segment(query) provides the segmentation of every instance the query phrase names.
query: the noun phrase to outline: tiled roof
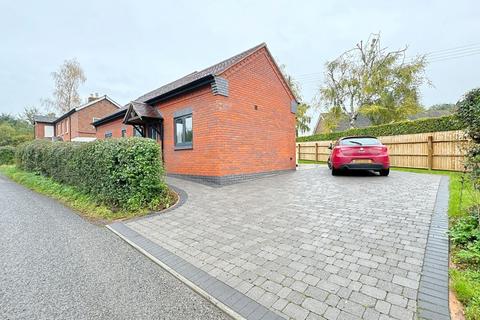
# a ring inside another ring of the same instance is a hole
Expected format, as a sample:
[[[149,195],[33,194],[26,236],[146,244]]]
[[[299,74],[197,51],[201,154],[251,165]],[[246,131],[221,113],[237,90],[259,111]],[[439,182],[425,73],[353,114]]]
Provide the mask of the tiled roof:
[[[143,117],[150,118],[157,118],[161,119],[162,117],[156,108],[141,102],[133,101],[132,100],[131,104],[135,113],[141,118],[145,118]]]
[[[95,100],[91,101],[72,109],[58,117],[51,116],[35,115],[34,117],[34,121],[38,122],[49,123],[54,123],[59,121],[80,110],[90,106],[100,101],[105,99],[109,101],[118,108],[121,108],[121,106],[106,95],[99,97]],[[114,113],[118,112],[118,110],[114,112]]]
[[[53,123],[56,119],[56,117],[51,116],[35,115],[34,117],[34,121],[36,122],[49,123]]]
[[[208,76],[214,76],[220,74],[230,67],[259,49],[266,46],[265,42],[258,45],[252,48],[232,57],[198,72],[196,71],[185,76],[161,87],[146,94],[136,99],[135,101],[140,102],[145,102],[150,100],[186,85],[187,85],[197,80],[199,80]]]

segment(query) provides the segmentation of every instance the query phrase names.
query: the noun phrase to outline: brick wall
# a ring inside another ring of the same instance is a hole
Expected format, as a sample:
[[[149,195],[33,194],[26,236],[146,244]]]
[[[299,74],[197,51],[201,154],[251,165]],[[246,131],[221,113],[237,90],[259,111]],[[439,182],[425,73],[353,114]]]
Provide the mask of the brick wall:
[[[35,123],[34,129],[34,133],[35,139],[43,139],[44,137],[44,130],[45,124],[43,123]]]
[[[223,97],[221,103],[220,121],[223,125],[221,129],[224,134],[224,148],[222,155],[221,171],[226,174],[252,173],[294,169],[296,165],[295,158],[295,114],[291,113],[291,102],[293,98],[266,49],[263,48],[225,72],[224,76],[229,80],[229,98]]]
[[[72,138],[79,137],[96,137],[96,132],[95,127],[91,125],[93,118],[102,118],[118,110],[116,106],[106,99],[104,99],[88,107],[81,109],[72,115],[72,123],[74,122],[76,124],[72,126],[76,129],[72,133]]]
[[[60,137],[65,141],[70,141],[71,139],[71,129],[72,125],[70,120],[71,116],[55,123],[55,127],[56,127],[55,131],[55,135],[56,137]]]
[[[122,121],[123,121],[123,117],[122,117],[115,120],[99,126],[97,127],[96,136],[97,139],[105,139],[105,135],[107,132],[111,132],[113,138],[118,138],[122,137],[121,132],[123,127],[127,130],[126,134],[128,138],[133,136],[133,126],[123,124]]]
[[[283,83],[281,77],[266,50],[262,49],[223,74],[229,80],[229,97],[212,94],[209,86],[166,103],[157,105],[164,118],[164,154],[167,173],[177,174],[217,176],[244,174],[295,169],[295,115],[290,112],[290,104],[293,97]],[[175,150],[174,143],[173,112],[186,107],[192,108],[193,136],[193,150]]]
[[[196,91],[157,105],[164,119],[164,155],[166,172],[175,174],[194,175],[217,176],[222,175],[221,168],[221,154],[224,144],[222,140],[222,134],[220,130],[221,125],[218,120],[219,107],[218,102],[218,96],[214,96],[211,92],[211,87],[208,85]],[[193,149],[183,150],[175,150],[174,139],[174,128],[173,124],[174,112],[185,108],[192,108],[193,142]]]
[[[40,123],[36,122],[34,127],[34,131],[35,139],[44,139],[45,137],[45,126],[52,126],[53,128],[53,125],[44,123]],[[55,129],[52,129],[52,133],[54,133],[53,130]]]

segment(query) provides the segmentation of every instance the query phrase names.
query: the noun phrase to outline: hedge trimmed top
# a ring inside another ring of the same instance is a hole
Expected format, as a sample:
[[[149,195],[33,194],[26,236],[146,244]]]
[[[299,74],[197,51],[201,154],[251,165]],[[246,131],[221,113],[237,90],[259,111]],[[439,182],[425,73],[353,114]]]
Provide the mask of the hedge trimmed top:
[[[155,210],[159,205],[168,205],[168,189],[164,179],[164,170],[160,158],[160,145],[151,139],[134,137],[130,138],[99,140],[87,143],[53,142],[36,140],[22,144],[16,149],[16,161],[19,168],[27,171],[39,173],[61,183],[74,187],[78,190],[92,197],[92,199],[111,208],[132,211],[147,209]]]
[[[459,122],[455,115],[450,115],[441,117],[421,119],[410,121],[406,121],[362,128],[358,128],[337,132],[319,134],[297,138],[297,142],[316,141],[331,141],[346,136],[357,136],[361,135],[380,136],[385,136],[434,132],[459,130],[464,129],[464,125]]]

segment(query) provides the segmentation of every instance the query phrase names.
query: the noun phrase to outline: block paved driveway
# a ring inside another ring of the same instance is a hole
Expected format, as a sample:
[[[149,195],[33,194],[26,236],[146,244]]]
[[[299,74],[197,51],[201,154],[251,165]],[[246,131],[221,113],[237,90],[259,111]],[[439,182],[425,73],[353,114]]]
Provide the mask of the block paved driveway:
[[[332,177],[326,167],[311,167],[298,171],[220,188],[214,188],[193,182],[171,178],[168,182],[188,192],[188,199],[184,205],[166,213],[128,222],[127,226],[286,318],[299,319],[416,319],[416,301],[427,236],[440,180],[440,176],[392,172],[390,177],[368,176],[348,176]]]

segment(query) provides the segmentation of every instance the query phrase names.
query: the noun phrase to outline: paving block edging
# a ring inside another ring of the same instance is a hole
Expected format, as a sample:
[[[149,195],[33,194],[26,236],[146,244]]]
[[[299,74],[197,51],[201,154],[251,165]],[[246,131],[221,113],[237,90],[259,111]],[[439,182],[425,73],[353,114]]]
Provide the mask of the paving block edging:
[[[280,320],[284,318],[266,308],[237,290],[231,287],[200,269],[166,249],[144,237],[121,222],[116,222],[106,226],[110,230],[133,247],[149,258],[174,276],[234,319],[241,320],[249,319],[268,320]]]
[[[449,276],[448,272],[449,252],[448,225],[449,182],[448,176],[443,176],[440,181],[428,236],[417,299],[418,311],[418,315],[419,319],[435,320],[450,320],[449,299]]]

